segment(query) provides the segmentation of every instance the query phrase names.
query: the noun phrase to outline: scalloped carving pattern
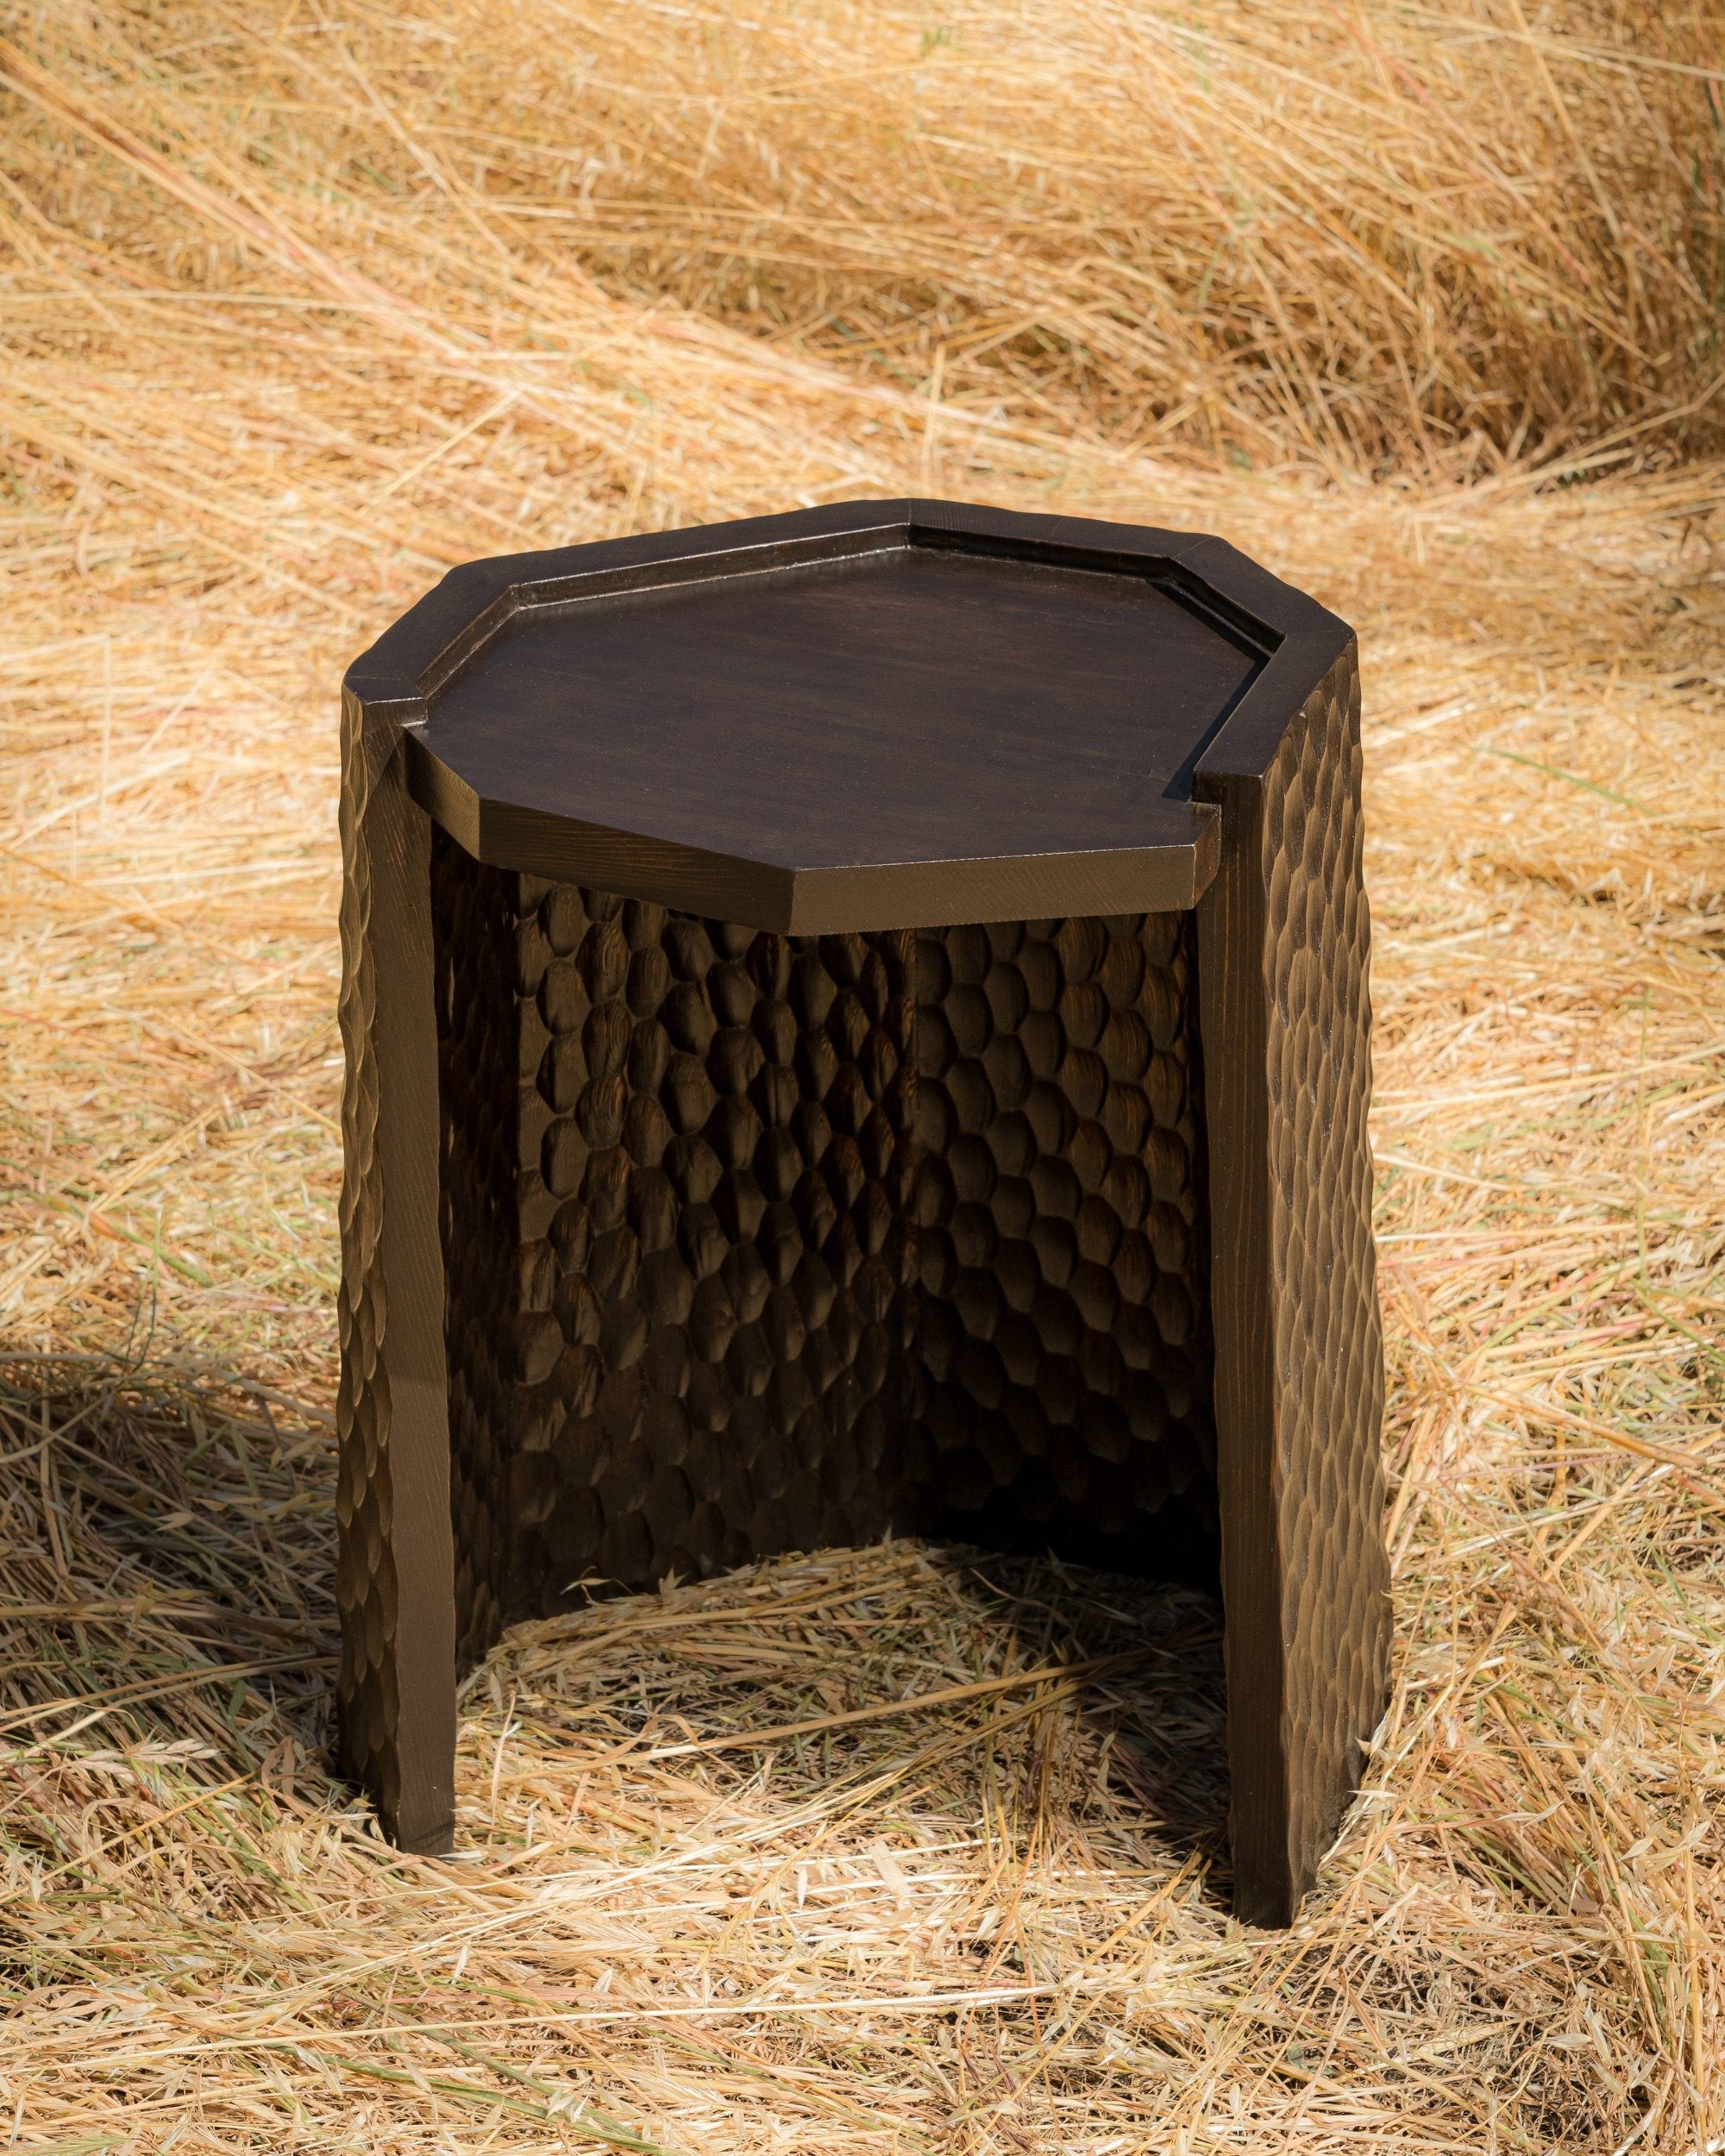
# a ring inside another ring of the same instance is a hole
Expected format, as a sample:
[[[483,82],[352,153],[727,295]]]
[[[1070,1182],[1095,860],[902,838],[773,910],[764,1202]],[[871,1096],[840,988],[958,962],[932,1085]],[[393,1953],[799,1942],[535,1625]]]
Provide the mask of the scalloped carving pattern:
[[[630,1586],[706,1573],[777,1550],[873,1539],[913,1513],[925,1471],[912,1424],[912,939],[908,935],[793,938],[710,922],[614,896],[482,869],[451,844],[434,854],[446,1129],[443,1179],[461,1640],[470,1659],[515,1618],[565,1607],[573,1582],[592,1575]]]
[[[342,1113],[345,1163],[340,1210],[342,1270],[337,1305],[341,1362],[337,1401],[338,1459],[336,1595],[343,1640],[337,1688],[342,1756],[390,1820],[397,1815],[401,1791],[393,1645],[398,1600],[391,1536],[392,1507],[388,1452],[392,1401],[380,1351],[387,1316],[380,1244],[384,1197],[378,1128],[379,1076],[375,1035],[376,976],[368,931],[372,893],[367,817],[369,790],[359,705],[344,699],[339,821],[345,868],[339,924],[343,968],[338,1012],[346,1062]]]
[[[1214,1530],[1211,1351],[1201,1167],[1203,1144],[1192,917],[1162,914],[999,924],[926,931],[919,937],[918,1128],[922,1151],[918,1211],[927,1423],[937,1451],[936,1496],[957,1528],[986,1541],[1034,1536],[1127,1570],[1136,1569],[1145,1519],[1174,1507],[1199,1545]]]
[[[1265,986],[1269,1000],[1268,1052],[1278,1486],[1283,1560],[1283,1634],[1290,1652],[1284,1731],[1290,1801],[1289,1845],[1302,1885],[1330,1841],[1356,1778],[1361,1744],[1375,1727],[1387,1696],[1390,1629],[1380,1442],[1383,1376],[1371,1220],[1372,1167],[1367,1119],[1371,1092],[1368,909],[1363,879],[1358,677],[1351,653],[1302,709],[1264,781],[1262,863],[1267,893]]]
[[[519,1413],[513,1396],[515,1336],[523,1272],[518,1210],[518,1025],[513,995],[518,942],[514,906],[520,878],[474,862],[441,830],[433,830],[431,881],[442,1131],[439,1210],[446,1278],[445,1303],[457,1654],[462,1668],[479,1660],[508,1620],[515,1562],[507,1496]]]
[[[470,1660],[514,1617],[555,1608],[584,1573],[632,1585],[927,1520],[931,1501],[989,1536],[1008,1514],[1062,1542],[1113,1532],[1128,1547],[1157,1512],[1207,1495],[1214,1457],[1191,922],[1179,916],[1021,924],[871,937],[787,939],[483,868],[441,838],[433,858],[445,1133],[443,1184],[461,1643]],[[1358,689],[1340,668],[1290,728],[1262,796],[1278,1446],[1290,1854],[1306,1869],[1327,1841],[1383,1694],[1389,1645],[1377,1442],[1383,1378],[1370,1230],[1368,921],[1361,879]],[[359,1417],[388,1411],[363,1390],[343,1410],[361,1439],[342,1501],[360,1561],[346,1584],[367,1639],[383,1639],[385,1480]],[[358,1252],[376,1206],[363,1048],[348,1101],[355,1197],[343,1229]],[[354,845],[344,935],[357,951],[367,887],[362,846]],[[344,993],[344,1025],[362,1044],[369,987],[360,962]],[[342,1317],[362,1372],[379,1289]],[[362,1645],[348,1683],[360,1698],[387,1658]]]

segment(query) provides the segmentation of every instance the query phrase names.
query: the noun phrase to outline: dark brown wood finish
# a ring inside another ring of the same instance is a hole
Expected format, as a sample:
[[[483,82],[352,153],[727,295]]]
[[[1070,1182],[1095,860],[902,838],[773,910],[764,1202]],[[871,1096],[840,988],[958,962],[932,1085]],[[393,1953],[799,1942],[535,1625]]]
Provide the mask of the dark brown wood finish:
[[[431,825],[407,795],[398,726],[344,698],[342,1028],[346,1052],[341,1344],[338,1597],[344,1622],[339,1694],[342,1748],[352,1771],[374,1794],[387,1831],[404,1847],[434,1854],[453,1846],[455,1650],[442,1259],[437,1209],[440,1129],[429,881]]]
[[[349,670],[350,688],[401,713],[415,798],[478,859],[793,934],[1194,905],[1214,870],[1214,816],[1192,796],[1197,760],[1229,715],[1286,699],[1280,677],[1307,667],[1303,647],[1346,632],[1312,602],[1259,575],[1257,612],[1234,603],[1217,570],[1245,559],[1193,536],[923,502],[862,503],[471,565],[452,573]],[[1195,574],[1188,560],[1209,549],[1210,574]]]
[[[1170,788],[1176,770],[1263,662],[1146,578],[899,543],[766,572],[746,569],[526,611],[474,670],[440,692],[414,747],[419,794],[478,858],[660,898],[797,933],[918,925],[934,919],[1028,917],[1055,894],[1101,912],[1145,902],[1189,906],[1211,862],[1207,818]]]
[[[933,502],[864,503],[474,565],[454,573],[351,669],[344,761],[346,1125],[342,1502],[344,1745],[400,1839],[447,1846],[457,1625],[464,1658],[591,1566],[631,1583],[894,1526],[1051,1542],[1075,1556],[1190,1564],[1219,1526],[1227,1629],[1238,1907],[1255,1921],[1287,1922],[1333,1830],[1383,1696],[1388,1635],[1377,1445],[1382,1381],[1369,1226],[1367,928],[1359,871],[1357,677],[1346,627],[1215,539]]]
[[[1223,810],[1221,868],[1198,910],[1214,1257],[1211,1286],[1237,1912],[1259,1924],[1289,1924],[1334,1832],[1387,1695],[1390,1619],[1379,1438],[1383,1389],[1371,1219],[1369,931],[1361,863],[1358,667],[1350,645],[1287,726],[1264,768],[1261,742],[1224,747],[1199,780]]]

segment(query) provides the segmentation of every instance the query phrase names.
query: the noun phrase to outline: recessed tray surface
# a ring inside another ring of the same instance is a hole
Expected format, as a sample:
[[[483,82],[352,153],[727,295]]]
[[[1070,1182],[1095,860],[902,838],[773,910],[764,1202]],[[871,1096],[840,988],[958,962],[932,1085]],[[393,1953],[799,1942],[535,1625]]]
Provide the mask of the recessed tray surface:
[[[1191,906],[1214,868],[1215,812],[1191,799],[1196,763],[1285,638],[1145,540],[1217,548],[1176,535],[934,505],[865,504],[475,565],[448,580],[352,670],[349,687],[375,695],[386,659],[417,658],[417,710],[406,710],[410,780],[420,802],[478,857],[766,927],[812,932]]]

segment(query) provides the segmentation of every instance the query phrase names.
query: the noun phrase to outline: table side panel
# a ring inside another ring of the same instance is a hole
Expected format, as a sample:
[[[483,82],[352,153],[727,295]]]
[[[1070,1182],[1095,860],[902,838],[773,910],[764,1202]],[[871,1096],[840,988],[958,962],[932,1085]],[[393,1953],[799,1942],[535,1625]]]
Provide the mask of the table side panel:
[[[946,1527],[987,1547],[1036,1545],[1115,1570],[1215,1580],[1217,1542],[1203,1129],[1192,921],[1189,914],[1075,918],[924,931],[919,941],[918,1065],[919,1332],[927,1386],[922,1409],[936,1448],[936,1497]]]
[[[439,1129],[428,891],[430,826],[407,795],[392,727],[367,724],[355,699],[344,699],[341,819],[345,871],[341,928],[344,968],[339,1012],[346,1055],[338,1399],[337,1600],[343,1628],[337,1685],[340,1749],[348,1771],[373,1794],[387,1831],[405,1846],[430,1853],[449,1847],[454,1827],[455,1654],[448,1580],[452,1564],[442,1256],[436,1222]]]
[[[1386,1705],[1391,1632],[1381,1444],[1384,1370],[1371,1220],[1370,922],[1364,879],[1359,681],[1353,648],[1302,709],[1264,785],[1263,862],[1268,895],[1265,966],[1270,1011],[1268,1076],[1276,1372],[1278,1388],[1276,1474],[1282,1568],[1282,1633],[1288,1671],[1283,1706],[1295,1897],[1309,1884],[1358,1783],[1363,1751]]]
[[[480,868],[451,843],[436,856],[439,918],[467,948],[450,954],[444,978],[468,983],[478,1016],[453,1008],[446,1019],[444,1233],[452,1285],[448,1331],[461,1528],[477,1553],[461,1619],[465,1653],[476,1657],[505,1623],[568,1607],[583,1576],[637,1589],[674,1571],[696,1576],[786,1548],[868,1541],[920,1520],[925,1474],[911,1414],[910,939],[903,935],[795,938],[705,921],[638,901]],[[498,1105],[508,1104],[512,1202],[505,1208]],[[464,1251],[475,1204],[488,1225]]]
[[[445,1336],[448,1362],[449,1427],[458,1664],[464,1670],[481,1659],[515,1609],[516,1549],[510,1495],[517,1418],[498,1412],[511,1397],[519,1363],[523,1260],[518,1205],[521,1032],[518,1008],[518,875],[475,863],[440,830],[434,835],[430,882],[434,920],[442,1139],[438,1217],[446,1277]]]
[[[1390,1634],[1380,1449],[1383,1367],[1371,1222],[1369,920],[1363,881],[1358,669],[1352,646],[1293,720],[1267,773],[1220,781],[1225,831],[1221,868],[1199,912],[1213,1219],[1213,1288],[1237,1910],[1255,1922],[1291,1922],[1356,1785],[1363,1747],[1383,1709]]]

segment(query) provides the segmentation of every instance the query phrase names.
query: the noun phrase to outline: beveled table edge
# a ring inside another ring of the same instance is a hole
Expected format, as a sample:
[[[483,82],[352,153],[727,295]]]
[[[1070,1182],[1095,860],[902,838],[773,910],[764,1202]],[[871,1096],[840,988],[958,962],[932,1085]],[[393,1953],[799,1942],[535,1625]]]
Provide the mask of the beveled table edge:
[[[1216,536],[1078,517],[1026,514],[968,504],[906,498],[854,500],[769,516],[475,561],[452,570],[349,666],[343,685],[367,722],[406,734],[408,784],[418,805],[476,858],[499,868],[552,876],[765,930],[799,934],[881,931],[958,922],[1191,909],[1211,883],[1219,856],[1217,798],[1226,778],[1263,772],[1291,718],[1353,636],[1342,620]],[[1137,848],[808,868],[751,860],[486,799],[438,758],[421,734],[439,693],[477,662],[517,618],[553,617],[606,592],[730,576],[913,546],[943,547],[1148,577],[1232,642],[1260,655],[1255,673],[1182,767],[1159,807],[1186,823],[1178,837]]]

